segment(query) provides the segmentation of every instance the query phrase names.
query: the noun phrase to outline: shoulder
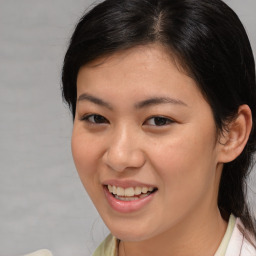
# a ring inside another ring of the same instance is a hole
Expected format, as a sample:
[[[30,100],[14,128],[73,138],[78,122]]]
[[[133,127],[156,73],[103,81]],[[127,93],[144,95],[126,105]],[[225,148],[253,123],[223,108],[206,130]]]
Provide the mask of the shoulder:
[[[243,224],[239,218],[236,219],[235,227],[232,234],[227,250],[225,256],[233,256],[237,255],[242,256],[256,256],[256,241],[254,236],[247,230],[245,228]]]
[[[53,256],[51,252],[49,250],[43,249],[41,250],[39,250],[35,252],[29,254],[23,255],[26,256]]]

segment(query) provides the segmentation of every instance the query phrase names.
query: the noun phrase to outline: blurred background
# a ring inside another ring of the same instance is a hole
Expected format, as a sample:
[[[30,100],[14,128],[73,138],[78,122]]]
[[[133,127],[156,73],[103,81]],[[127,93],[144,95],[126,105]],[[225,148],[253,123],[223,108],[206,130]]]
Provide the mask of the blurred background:
[[[83,188],[75,169],[72,159],[70,147],[70,139],[72,131],[72,119],[68,109],[62,102],[61,91],[61,71],[63,58],[70,37],[76,23],[87,8],[91,8],[93,0],[0,0],[0,161],[1,165],[0,176],[0,256],[19,256],[43,248],[47,248],[53,252],[54,256],[89,256],[108,232]],[[256,0],[225,0],[237,13],[247,29],[254,53],[256,56]],[[249,180],[251,189],[256,192],[256,166]],[[249,198],[256,210],[256,195],[250,191]]]

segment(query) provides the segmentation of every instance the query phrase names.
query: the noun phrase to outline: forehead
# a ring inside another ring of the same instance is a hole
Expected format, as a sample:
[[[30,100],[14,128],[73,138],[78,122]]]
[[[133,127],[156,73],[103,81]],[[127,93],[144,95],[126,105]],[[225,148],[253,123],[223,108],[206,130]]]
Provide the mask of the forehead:
[[[153,45],[140,46],[117,52],[111,55],[99,58],[81,67],[78,74],[77,81],[77,96],[82,93],[93,93],[109,98],[118,95],[120,99],[130,97],[140,101],[142,97],[150,97],[159,95],[160,98],[167,93],[169,97],[182,99],[187,97],[194,101],[197,97],[201,97],[201,94],[196,83],[193,79],[180,69],[175,60],[163,46],[156,44],[152,44]]]
[[[152,45],[139,46],[125,50],[119,51],[110,55],[101,57],[94,60],[81,67],[78,73],[77,81],[78,89],[82,85],[80,84],[89,86],[92,80],[95,86],[98,82],[102,84],[102,86],[110,81],[113,83],[116,79],[120,84],[120,80],[126,81],[126,86],[128,82],[134,83],[138,82],[141,87],[143,83],[149,84],[153,81],[158,87],[160,83],[165,84],[167,80],[165,79],[179,80],[187,80],[187,83],[195,83],[193,79],[189,76],[186,73],[177,60],[177,58],[161,45],[157,44],[150,44]]]
[[[173,51],[159,43],[151,43],[153,44],[139,45],[130,48],[116,51],[110,54],[105,54],[83,65],[88,68],[98,67],[102,66],[103,67],[109,65],[117,65],[121,62],[126,58],[130,56],[132,57],[134,62],[141,60],[142,63],[146,57],[150,61],[164,60],[167,62],[172,62],[177,68],[180,72],[187,73],[181,64],[181,62],[177,56],[173,52]]]

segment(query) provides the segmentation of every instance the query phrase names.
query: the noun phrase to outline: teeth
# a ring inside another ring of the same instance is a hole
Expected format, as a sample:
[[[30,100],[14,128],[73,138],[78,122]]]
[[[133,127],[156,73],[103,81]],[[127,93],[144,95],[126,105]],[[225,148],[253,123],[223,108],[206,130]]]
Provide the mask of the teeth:
[[[123,201],[131,201],[139,199],[136,197],[120,197],[116,195],[115,194],[115,198],[116,198]]]
[[[135,190],[135,195],[137,195],[141,194],[142,190],[142,188],[140,187],[136,187]]]
[[[146,194],[153,191],[154,189],[154,187],[138,187],[132,188],[134,187],[125,188],[113,186],[111,185],[106,186],[108,187],[109,192],[113,194],[118,196],[119,197],[130,197],[139,196],[145,194]],[[136,197],[135,197],[136,199],[138,198]]]
[[[120,187],[117,187],[116,192],[117,195],[120,196],[124,196],[124,188]]]
[[[108,184],[108,189],[112,194],[113,190],[113,187],[109,185]]]
[[[147,187],[143,187],[142,189],[142,193],[144,193],[144,194],[148,192],[148,188]]]
[[[124,191],[124,195],[127,196],[131,196],[129,197],[134,196],[134,190],[131,186],[130,188],[126,188]]]

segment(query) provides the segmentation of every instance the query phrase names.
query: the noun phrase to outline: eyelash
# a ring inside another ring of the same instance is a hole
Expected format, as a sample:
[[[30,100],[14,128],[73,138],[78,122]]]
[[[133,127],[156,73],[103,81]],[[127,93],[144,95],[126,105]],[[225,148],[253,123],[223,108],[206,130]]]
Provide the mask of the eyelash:
[[[157,127],[169,125],[175,122],[171,119],[166,117],[160,116],[152,116],[146,120],[143,124],[144,125],[155,126]],[[108,124],[109,122],[106,118],[101,115],[95,114],[84,115],[80,120],[83,121],[88,122],[88,123],[93,125]],[[154,124],[150,124],[149,122],[150,120],[154,120]],[[160,120],[160,124],[158,126],[157,124]],[[93,120],[90,120],[90,118],[93,118]]]
[[[150,126],[158,126],[156,127],[169,125],[175,122],[171,119],[163,116],[153,116],[149,118],[142,124],[146,124],[148,122],[150,121],[148,120],[155,119],[154,122],[155,124],[149,124]],[[156,120],[157,121],[163,122],[165,122],[159,125],[156,125]]]
[[[109,122],[106,118],[101,115],[95,114],[91,114],[83,116],[80,120],[83,121],[87,122],[91,124],[102,124],[109,123]],[[96,118],[100,118],[102,122],[97,122],[95,119]],[[90,120],[90,118],[94,118],[94,120],[95,121]]]

